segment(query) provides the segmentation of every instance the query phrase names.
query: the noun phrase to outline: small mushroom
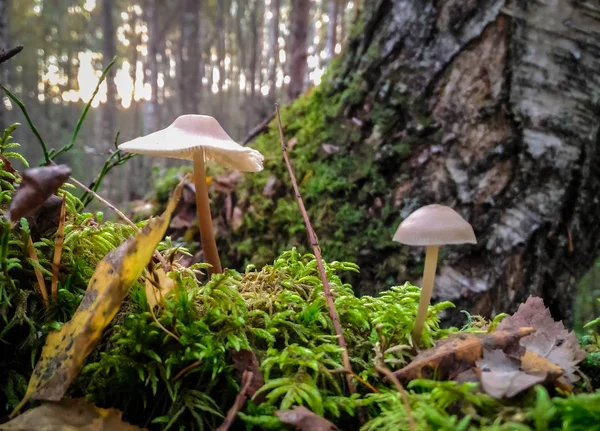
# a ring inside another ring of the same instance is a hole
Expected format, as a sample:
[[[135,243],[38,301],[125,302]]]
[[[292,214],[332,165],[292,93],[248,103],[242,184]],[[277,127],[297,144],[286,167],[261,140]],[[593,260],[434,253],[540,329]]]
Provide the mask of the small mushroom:
[[[119,149],[132,153],[189,160],[193,160],[196,195],[197,216],[199,221],[202,244],[207,263],[212,265],[211,273],[221,273],[222,269],[214,235],[205,172],[205,162],[212,161],[226,168],[247,172],[257,172],[263,169],[263,156],[259,151],[239,145],[228,135],[214,117],[200,115],[185,115],[179,117],[168,127],[164,129],[119,145]]]
[[[420,301],[412,336],[415,344],[419,343],[426,318],[434,284],[439,246],[452,244],[477,243],[472,226],[450,207],[435,204],[421,207],[406,218],[399,226],[393,238],[394,241],[413,246],[426,246],[426,254]]]

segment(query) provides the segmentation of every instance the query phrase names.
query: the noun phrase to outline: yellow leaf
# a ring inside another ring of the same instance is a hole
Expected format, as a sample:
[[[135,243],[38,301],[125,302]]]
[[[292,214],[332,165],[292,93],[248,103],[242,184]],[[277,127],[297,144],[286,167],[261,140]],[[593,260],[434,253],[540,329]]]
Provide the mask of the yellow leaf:
[[[123,422],[121,418],[122,413],[114,409],[104,409],[96,407],[84,398],[65,400],[59,403],[46,403],[23,414],[7,423],[0,425],[0,431],[65,431],[69,430],[90,431],[104,430],[119,431],[142,431],[141,428]]]
[[[80,371],[88,354],[92,351],[101,336],[103,330],[111,321],[118,311],[123,300],[150,260],[156,247],[162,239],[168,226],[173,211],[180,196],[183,182],[179,184],[162,217],[152,218],[138,235],[127,240],[116,249],[107,254],[103,260],[99,262],[91,279],[81,303],[71,320],[62,326],[61,330],[50,333],[43,348],[41,357],[32,374],[25,397],[13,413],[17,412],[30,398],[39,400],[58,401],[63,397],[70,384]]]
[[[152,310],[156,305],[164,303],[164,297],[175,288],[175,281],[167,276],[166,272],[161,268],[156,268],[154,271],[145,282],[145,290],[148,304]],[[149,280],[151,276],[152,280]]]

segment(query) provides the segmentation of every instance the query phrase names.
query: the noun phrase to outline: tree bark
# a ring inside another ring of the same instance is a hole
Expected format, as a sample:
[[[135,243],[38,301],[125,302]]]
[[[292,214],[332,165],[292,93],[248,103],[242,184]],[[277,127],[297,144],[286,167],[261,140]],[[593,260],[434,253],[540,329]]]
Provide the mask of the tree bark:
[[[447,247],[447,255],[440,264],[434,294],[472,312],[487,315],[512,310],[530,294],[541,296],[557,317],[570,319],[576,283],[591,266],[600,246],[599,201],[596,194],[600,187],[600,111],[597,96],[600,86],[600,15],[591,3],[566,0],[544,3],[505,2],[501,0],[436,2],[411,0],[367,2],[363,17],[364,30],[360,37],[351,41],[340,77],[358,76],[366,86],[364,100],[353,105],[352,116],[368,116],[363,107],[379,102],[394,109],[394,100],[408,96],[412,106],[421,106],[431,117],[436,127],[412,149],[409,159],[397,165],[397,173],[390,184],[397,184],[390,197],[403,217],[424,204],[439,203],[454,207],[473,224],[479,242],[476,247]],[[412,123],[394,120],[397,124],[387,132],[373,127],[370,137],[382,147],[386,138],[414,127]],[[422,249],[410,250],[412,263],[422,260]],[[400,280],[409,273],[400,272]]]
[[[311,0],[292,0],[290,32],[290,50],[289,71],[290,81],[288,87],[288,96],[290,100],[294,100],[304,91],[307,72],[307,66],[308,32],[311,3]]]

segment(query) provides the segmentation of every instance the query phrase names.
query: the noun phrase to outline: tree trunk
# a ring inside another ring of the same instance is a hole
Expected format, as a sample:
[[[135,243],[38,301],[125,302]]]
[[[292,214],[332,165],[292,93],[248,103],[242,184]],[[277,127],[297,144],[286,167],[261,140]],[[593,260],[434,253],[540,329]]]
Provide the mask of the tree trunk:
[[[115,73],[116,65],[111,68],[106,77],[107,91],[107,99],[105,104],[102,109],[102,152],[108,153],[113,147],[114,139],[117,131],[116,116],[118,108],[116,97]],[[116,48],[115,31],[113,15],[114,5],[114,0],[102,0],[102,7],[103,31],[103,63],[104,67],[116,56]],[[109,199],[118,200],[117,189],[111,186],[111,179],[109,174],[104,180],[103,186],[109,195]],[[50,101],[46,101],[47,105],[50,105]]]
[[[159,110],[158,101],[158,65],[157,60],[159,40],[159,30],[157,10],[158,8],[158,0],[147,0],[146,9],[145,7],[148,30],[148,56],[145,77],[149,82],[151,87],[151,101],[146,107],[146,112],[144,126],[144,135],[157,130],[159,124],[158,117]]]
[[[288,96],[290,100],[295,100],[304,90],[307,71],[308,30],[311,4],[311,0],[292,0],[291,20],[290,29],[290,49],[289,72],[290,81],[288,87]]]
[[[337,44],[337,23],[339,4],[339,0],[330,0],[329,3],[328,17],[329,19],[328,25],[327,40],[327,55],[329,59],[333,58],[335,55],[335,48]]]
[[[277,96],[277,88],[276,84],[277,80],[277,69],[279,61],[279,33],[281,0],[273,0],[271,8],[273,15],[271,26],[271,57],[269,60],[269,86],[270,84],[269,96],[271,103],[275,103]]]
[[[8,14],[9,10],[7,0],[0,0],[0,52],[4,49],[8,49],[8,35],[9,31],[8,26]],[[4,96],[2,93],[0,96],[0,133],[3,133],[8,124],[6,124],[4,103],[3,100]],[[6,86],[6,78],[8,66],[2,65],[0,71],[0,83]]]
[[[199,107],[198,95],[199,91],[200,64],[198,60],[200,56],[199,33],[201,1],[197,0],[181,0],[181,39],[179,43],[180,51],[180,60],[179,90],[182,114],[197,114]]]
[[[433,294],[440,300],[451,300],[456,303],[455,321],[464,321],[457,310],[488,316],[513,310],[531,294],[541,296],[557,318],[571,320],[577,281],[589,270],[600,249],[600,198],[600,109],[597,98],[600,93],[600,16],[594,3],[565,0],[532,3],[500,0],[383,0],[366,2],[358,25],[330,79],[310,93],[316,102],[292,105],[288,118],[287,138],[297,137],[298,176],[311,172],[303,187],[319,236],[321,248],[328,259],[353,259],[362,269],[353,282],[354,289],[371,294],[408,279],[418,283],[425,250],[393,243],[390,238],[400,221],[422,205],[437,203],[452,206],[473,225],[479,244],[443,247]],[[269,213],[269,228],[282,231],[275,213]],[[282,238],[282,245],[303,244],[303,237]],[[255,247],[261,247],[260,233],[254,233]],[[278,249],[271,236],[265,235],[272,249]],[[318,115],[307,111],[312,106],[320,106]],[[303,130],[302,117],[311,119]],[[289,190],[282,190],[275,196],[287,196]],[[314,122],[325,115],[323,125]],[[278,145],[274,135],[271,150]],[[315,156],[300,153],[311,150]]]

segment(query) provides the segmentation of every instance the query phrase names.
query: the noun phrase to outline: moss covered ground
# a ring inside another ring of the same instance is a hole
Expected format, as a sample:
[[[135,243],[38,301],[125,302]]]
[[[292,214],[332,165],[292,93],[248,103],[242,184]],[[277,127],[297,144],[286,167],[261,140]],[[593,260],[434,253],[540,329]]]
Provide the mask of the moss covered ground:
[[[326,270],[348,346],[358,391],[351,396],[341,373],[341,353],[333,332],[314,257],[292,248],[283,250],[253,251],[257,263],[240,272],[231,269],[203,284],[196,278],[203,265],[184,268],[175,263],[169,275],[177,286],[151,316],[142,282],[136,284],[70,390],[69,396],[85,396],[99,406],[122,409],[126,421],[152,429],[191,430],[214,429],[220,424],[240,389],[239,365],[235,366],[237,351],[248,349],[255,353],[266,383],[240,413],[236,429],[286,429],[273,412],[302,404],[346,430],[389,430],[408,429],[407,413],[395,388],[381,379],[373,364],[379,351],[391,370],[400,368],[412,359],[410,336],[419,297],[419,289],[407,283],[394,286],[375,296],[359,296],[339,276],[360,271],[356,264],[327,259]],[[68,320],[76,309],[98,261],[134,232],[129,226],[102,220],[102,215],[82,212],[80,201],[63,188],[68,205],[57,301],[45,310],[38,291],[33,268],[37,267],[49,282],[51,275],[51,258],[55,243],[55,230],[34,233],[26,222],[11,230],[5,218],[1,216],[0,273],[0,418],[7,415],[21,400],[47,334]],[[583,384],[567,396],[539,385],[516,399],[499,401],[479,391],[476,384],[414,379],[407,387],[410,408],[419,430],[543,430],[550,429],[587,430],[596,428],[600,417],[600,393]],[[423,339],[426,347],[459,329],[440,329],[439,313],[453,304],[441,303],[431,307]],[[592,332],[583,341],[590,353],[584,364],[593,385],[597,385],[598,335]],[[5,209],[19,177],[7,169],[7,158],[2,160],[0,201]],[[270,212],[289,211],[289,229],[295,229],[299,241],[304,238],[299,219],[283,202]],[[158,248],[168,261],[180,249],[168,237]],[[39,264],[26,257],[27,236],[34,235]],[[344,247],[349,241],[341,241],[334,251],[347,258]],[[478,324],[464,329],[478,332]],[[253,206],[261,204],[248,194]],[[252,241],[242,246],[252,248]]]

